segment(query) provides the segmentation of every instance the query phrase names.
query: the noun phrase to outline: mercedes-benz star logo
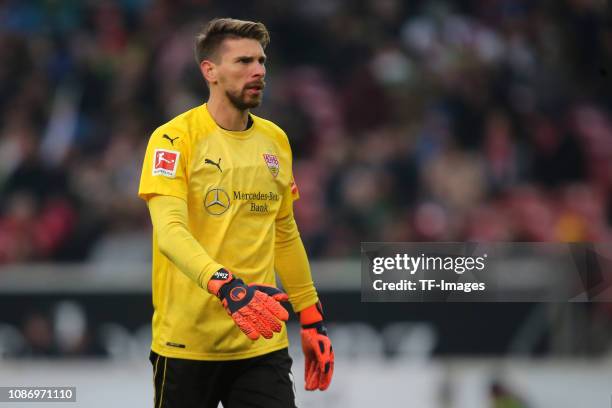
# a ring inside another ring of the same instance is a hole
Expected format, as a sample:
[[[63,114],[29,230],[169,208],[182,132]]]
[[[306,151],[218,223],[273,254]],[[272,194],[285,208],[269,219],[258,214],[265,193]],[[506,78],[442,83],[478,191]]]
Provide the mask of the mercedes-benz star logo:
[[[204,206],[207,212],[212,215],[221,215],[229,209],[230,205],[230,200],[229,196],[223,189],[219,188],[212,188],[207,191],[204,201]]]

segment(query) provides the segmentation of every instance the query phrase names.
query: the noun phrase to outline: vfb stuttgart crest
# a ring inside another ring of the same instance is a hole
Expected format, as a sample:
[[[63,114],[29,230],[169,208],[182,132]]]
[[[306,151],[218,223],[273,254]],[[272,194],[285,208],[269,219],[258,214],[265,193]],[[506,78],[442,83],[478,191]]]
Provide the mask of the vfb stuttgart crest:
[[[274,177],[276,177],[279,173],[279,161],[277,157],[277,156],[271,154],[265,153],[264,152],[263,157],[264,159],[268,168]]]

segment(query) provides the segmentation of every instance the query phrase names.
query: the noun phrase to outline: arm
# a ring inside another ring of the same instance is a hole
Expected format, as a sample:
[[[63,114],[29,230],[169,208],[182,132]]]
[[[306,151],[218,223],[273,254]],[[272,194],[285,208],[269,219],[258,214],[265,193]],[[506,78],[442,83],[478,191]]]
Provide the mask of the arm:
[[[194,282],[219,298],[225,308],[236,324],[250,339],[255,340],[261,336],[270,339],[274,332],[281,332],[282,326],[279,320],[288,320],[288,313],[278,302],[287,300],[285,294],[276,288],[259,285],[248,285],[213,260],[190,232],[187,223],[188,217],[187,202],[174,196],[155,195],[147,201],[160,251]]]
[[[156,195],[150,198],[147,202],[160,251],[186,275],[198,285],[203,288],[207,287],[208,282],[215,272],[223,268],[223,266],[215,262],[202,247],[189,230],[187,224],[188,216],[187,203],[183,200],[174,196]]]
[[[302,348],[305,358],[305,389],[311,391],[318,389],[322,391],[329,387],[334,372],[334,352],[324,322],[321,304],[314,286],[305,249],[298,230],[293,214],[293,189],[284,196],[282,206],[276,221],[275,262],[275,266],[284,288],[288,294],[293,308],[299,315],[301,327]]]
[[[304,246],[298,231],[297,225],[293,216],[292,210],[282,218],[277,218],[276,223],[275,260],[275,267],[284,288],[288,295],[293,308],[297,313],[319,301],[313,282],[309,264]]]

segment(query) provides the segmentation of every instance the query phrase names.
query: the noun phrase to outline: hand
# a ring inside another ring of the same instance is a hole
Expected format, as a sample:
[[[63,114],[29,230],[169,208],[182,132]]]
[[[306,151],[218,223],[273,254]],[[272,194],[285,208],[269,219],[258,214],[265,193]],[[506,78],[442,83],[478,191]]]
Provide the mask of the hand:
[[[318,389],[322,391],[329,387],[333,375],[334,367],[334,356],[333,349],[324,324],[321,304],[319,302],[300,312],[302,347],[305,358],[305,389],[311,391]]]
[[[219,269],[211,278],[207,286],[209,292],[219,297],[224,307],[235,323],[251,340],[257,340],[260,335],[267,339],[271,338],[274,332],[280,332],[282,328],[282,321],[288,320],[288,312],[279,302],[288,300],[288,296],[277,288],[272,286],[255,284],[247,285],[239,278],[234,277],[232,273],[224,269]]]

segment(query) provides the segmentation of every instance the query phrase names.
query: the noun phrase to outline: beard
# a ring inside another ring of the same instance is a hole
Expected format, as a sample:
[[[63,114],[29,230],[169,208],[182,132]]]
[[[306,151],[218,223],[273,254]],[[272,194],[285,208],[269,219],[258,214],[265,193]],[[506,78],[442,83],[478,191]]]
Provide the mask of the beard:
[[[252,84],[248,84],[239,92],[234,92],[227,90],[226,95],[231,104],[239,110],[243,111],[249,109],[257,107],[261,104],[263,93],[263,85],[261,85],[261,92],[257,95],[251,95],[247,94],[248,90],[253,87]]]

